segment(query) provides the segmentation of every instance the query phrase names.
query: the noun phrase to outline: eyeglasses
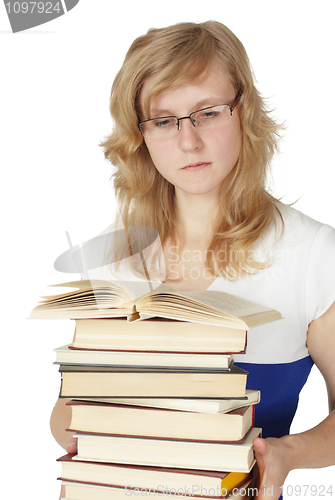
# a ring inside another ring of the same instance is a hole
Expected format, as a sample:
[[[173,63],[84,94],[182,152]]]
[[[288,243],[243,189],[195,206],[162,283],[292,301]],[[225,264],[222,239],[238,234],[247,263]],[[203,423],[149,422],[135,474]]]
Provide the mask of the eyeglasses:
[[[138,124],[138,127],[142,135],[146,138],[152,139],[176,136],[181,127],[181,120],[190,119],[193,126],[200,129],[213,128],[217,127],[226,122],[229,121],[236,106],[241,96],[237,95],[232,104],[223,104],[204,108],[191,113],[189,116],[179,118],[175,116],[169,116],[159,117],[143,121]]]

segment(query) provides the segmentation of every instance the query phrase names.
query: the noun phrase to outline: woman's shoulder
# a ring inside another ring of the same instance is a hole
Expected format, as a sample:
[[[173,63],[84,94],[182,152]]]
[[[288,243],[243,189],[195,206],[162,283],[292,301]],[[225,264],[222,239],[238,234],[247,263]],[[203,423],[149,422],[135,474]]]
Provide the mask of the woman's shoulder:
[[[329,236],[330,239],[335,238],[335,230],[329,225],[316,220],[291,206],[278,202],[277,207],[281,215],[284,224],[283,237],[283,241],[294,242],[292,241],[298,242],[310,240],[312,241],[316,237]]]
[[[324,256],[325,260],[329,263],[329,255],[335,255],[335,230],[330,226],[318,221],[290,206],[279,202],[276,206],[278,210],[277,214],[276,223],[254,244],[254,254],[257,261],[268,263],[276,263],[282,265],[288,265],[291,263],[295,269],[306,269],[309,262],[318,262],[320,257]],[[323,265],[320,261],[318,265]]]

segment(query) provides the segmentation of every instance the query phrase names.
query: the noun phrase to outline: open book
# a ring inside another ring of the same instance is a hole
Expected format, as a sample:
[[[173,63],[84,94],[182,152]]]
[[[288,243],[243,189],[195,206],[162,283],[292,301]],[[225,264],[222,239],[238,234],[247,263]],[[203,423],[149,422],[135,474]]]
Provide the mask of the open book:
[[[56,285],[57,286],[76,288],[76,290],[61,294],[47,297],[31,312],[31,318],[97,318],[120,317],[127,316],[129,322],[157,316],[165,318],[237,328],[247,329],[257,326],[282,318],[281,314],[275,310],[236,296],[220,291],[196,291],[182,292],[162,283],[153,290],[152,283],[143,281],[120,281],[82,280]]]

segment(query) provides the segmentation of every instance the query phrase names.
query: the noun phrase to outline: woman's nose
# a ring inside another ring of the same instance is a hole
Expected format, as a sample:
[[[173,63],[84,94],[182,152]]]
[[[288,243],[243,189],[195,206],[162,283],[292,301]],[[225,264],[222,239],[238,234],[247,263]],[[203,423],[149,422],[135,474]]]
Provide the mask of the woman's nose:
[[[178,135],[179,147],[184,151],[192,151],[198,149],[202,146],[202,140],[198,130],[193,124],[190,119],[184,119],[179,122],[179,130]]]

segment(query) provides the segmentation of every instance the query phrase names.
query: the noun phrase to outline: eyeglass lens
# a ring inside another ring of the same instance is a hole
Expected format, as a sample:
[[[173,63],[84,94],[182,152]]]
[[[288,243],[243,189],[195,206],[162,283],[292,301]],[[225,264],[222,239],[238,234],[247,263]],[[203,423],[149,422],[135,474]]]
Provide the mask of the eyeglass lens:
[[[138,125],[143,136],[147,138],[158,138],[177,134],[180,127],[180,121],[184,119],[190,119],[194,126],[201,129],[206,128],[211,128],[219,126],[229,120],[232,115],[233,108],[227,104],[219,105],[205,108],[191,113],[188,117],[178,118],[174,116],[162,117],[142,122]]]

